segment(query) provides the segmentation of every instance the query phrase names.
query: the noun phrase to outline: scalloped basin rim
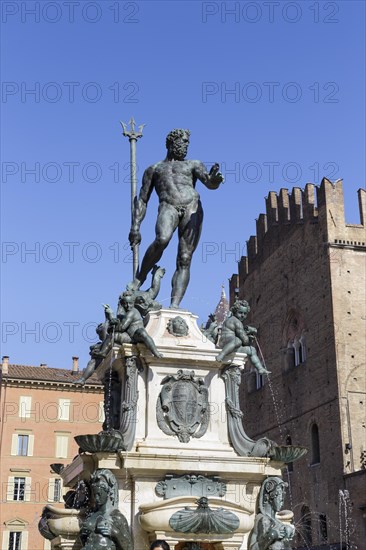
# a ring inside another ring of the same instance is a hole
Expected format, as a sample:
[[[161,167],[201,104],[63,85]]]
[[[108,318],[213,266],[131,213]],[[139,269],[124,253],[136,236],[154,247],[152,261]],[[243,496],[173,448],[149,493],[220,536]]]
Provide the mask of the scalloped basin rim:
[[[286,463],[293,462],[301,458],[308,452],[308,448],[301,446],[288,446],[280,446],[273,447],[270,453],[270,459],[273,461],[283,462]]]
[[[140,513],[144,514],[150,511],[159,509],[175,507],[176,506],[197,506],[197,501],[199,497],[190,495],[185,495],[187,496],[182,496],[166,499],[160,502],[152,502],[145,504],[139,506]],[[218,498],[213,497],[209,498],[208,505],[216,508],[219,507],[229,508],[250,515],[253,513],[249,508],[227,500],[223,500]]]
[[[112,435],[106,434],[86,434],[84,435],[78,435],[74,437],[75,441],[83,451],[92,452],[116,452],[119,450],[123,450],[123,442],[121,438]]]
[[[184,507],[189,507],[194,511],[197,507],[197,496],[189,495],[167,499],[161,502],[155,502],[139,506],[139,512],[138,516],[139,522],[143,530],[149,533],[160,531],[171,534],[176,539],[177,535],[170,524],[170,519],[174,513],[179,513]],[[208,537],[212,541],[226,540],[241,534],[247,533],[253,528],[254,522],[254,512],[235,503],[217,498],[210,498],[208,504],[213,511],[222,508],[235,514],[239,520],[239,525],[234,534],[205,534],[205,538]]]

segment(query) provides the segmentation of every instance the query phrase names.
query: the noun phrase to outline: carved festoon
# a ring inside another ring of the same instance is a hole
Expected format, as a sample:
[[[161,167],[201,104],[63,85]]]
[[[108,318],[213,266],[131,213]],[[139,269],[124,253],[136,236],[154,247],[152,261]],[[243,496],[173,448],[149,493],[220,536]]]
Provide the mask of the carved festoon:
[[[221,497],[226,494],[226,483],[222,482],[216,475],[210,478],[199,474],[185,474],[182,476],[177,476],[170,474],[166,475],[164,480],[158,482],[155,489],[157,494],[165,499],[173,498],[179,496],[187,496],[208,497],[210,496]]]

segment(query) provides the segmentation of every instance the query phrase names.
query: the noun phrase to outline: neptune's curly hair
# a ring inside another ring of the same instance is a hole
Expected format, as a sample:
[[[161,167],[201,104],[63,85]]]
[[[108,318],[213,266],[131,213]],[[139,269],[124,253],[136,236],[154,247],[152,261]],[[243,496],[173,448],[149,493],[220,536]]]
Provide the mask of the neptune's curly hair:
[[[177,138],[185,136],[190,136],[190,131],[187,129],[174,129],[167,135],[166,140],[166,148],[169,149],[170,144],[174,142]]]

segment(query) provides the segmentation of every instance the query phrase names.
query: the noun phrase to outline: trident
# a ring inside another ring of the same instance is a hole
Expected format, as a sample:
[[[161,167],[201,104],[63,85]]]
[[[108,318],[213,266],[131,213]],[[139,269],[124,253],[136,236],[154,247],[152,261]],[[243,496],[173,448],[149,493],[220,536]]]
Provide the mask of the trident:
[[[134,213],[137,194],[136,187],[137,187],[136,164],[136,145],[137,139],[142,137],[142,131],[145,125],[145,124],[139,125],[137,133],[135,130],[135,121],[132,116],[129,123],[131,129],[129,132],[125,123],[121,121],[121,123],[123,130],[123,136],[128,137],[130,145],[130,169],[131,191],[131,225],[133,224],[134,218]],[[139,245],[137,244],[131,247],[133,254],[133,279],[135,279],[137,274],[139,263]]]

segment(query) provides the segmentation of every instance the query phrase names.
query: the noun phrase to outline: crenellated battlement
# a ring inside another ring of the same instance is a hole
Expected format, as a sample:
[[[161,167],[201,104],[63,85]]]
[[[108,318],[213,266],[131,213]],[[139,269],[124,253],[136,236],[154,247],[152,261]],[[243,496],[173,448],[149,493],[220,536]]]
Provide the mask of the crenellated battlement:
[[[300,241],[304,238],[308,226],[317,226],[316,232],[318,244],[328,243],[339,246],[365,247],[366,235],[365,229],[366,221],[366,192],[363,188],[358,190],[360,218],[360,224],[346,224],[344,213],[344,200],[342,180],[332,182],[324,177],[319,187],[309,182],[304,189],[295,186],[290,193],[288,189],[282,188],[278,193],[271,191],[265,200],[266,214],[261,213],[256,221],[256,235],[250,237],[247,243],[247,256],[242,257],[239,263],[239,281],[243,281],[253,268],[270,256],[273,252],[286,243],[290,244],[290,240],[296,231],[301,230]],[[237,282],[234,275],[230,287],[232,293]]]
[[[268,227],[280,224],[296,224],[300,221],[317,218],[317,209],[315,205],[315,193],[316,185],[308,183],[303,191],[301,188],[295,187],[289,195],[289,189],[281,188],[279,194],[275,192],[271,191],[266,199],[266,215],[260,214],[257,223],[257,228],[261,236],[266,232]],[[257,230],[257,237],[259,235]]]

